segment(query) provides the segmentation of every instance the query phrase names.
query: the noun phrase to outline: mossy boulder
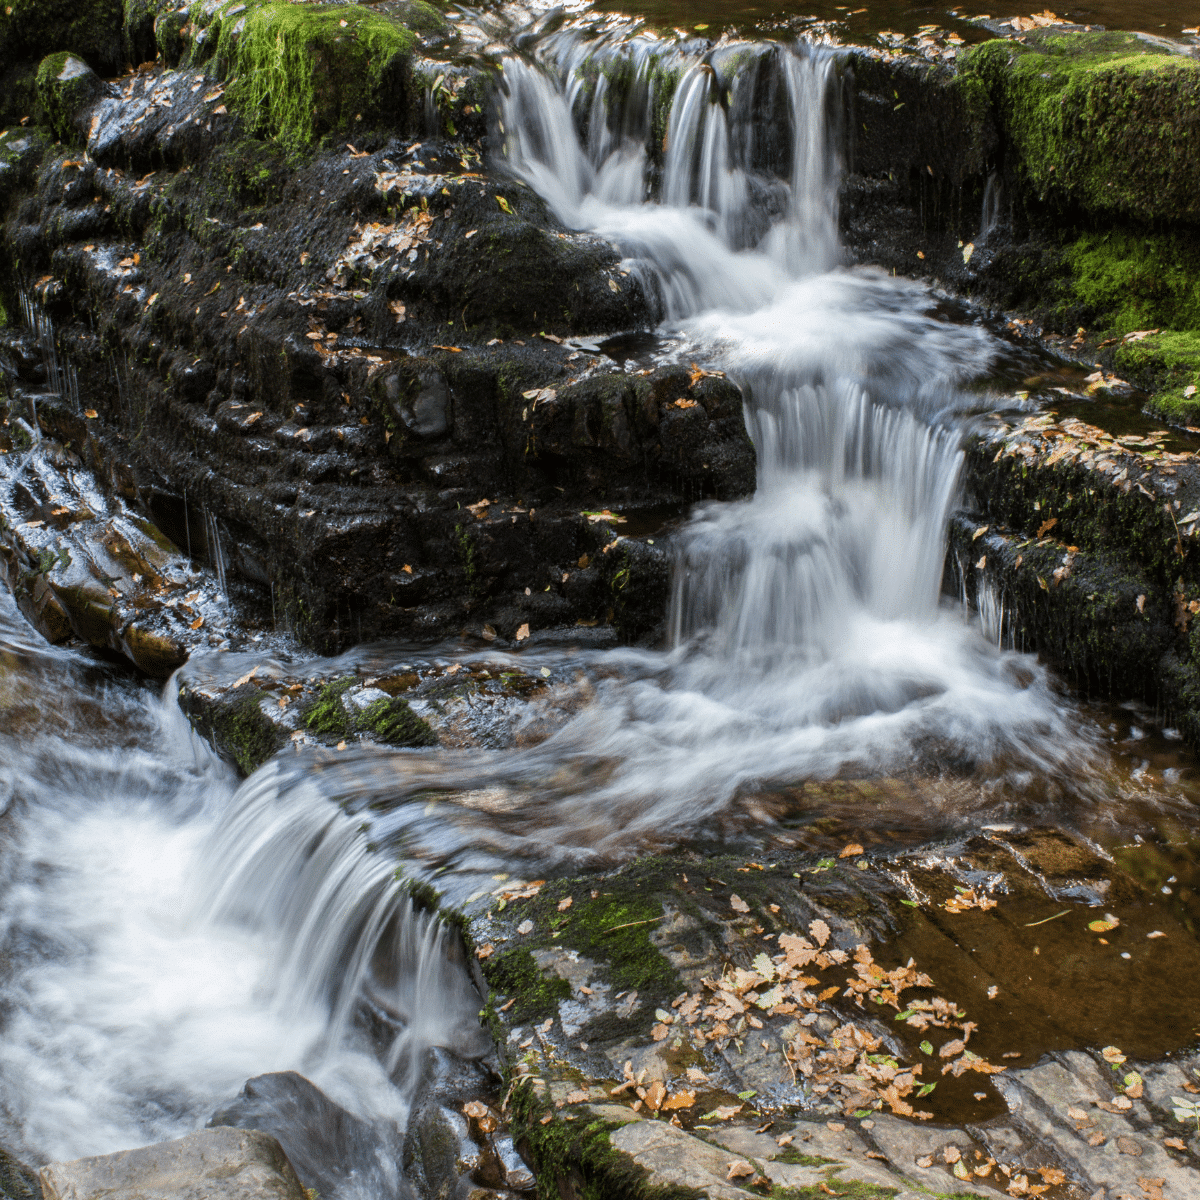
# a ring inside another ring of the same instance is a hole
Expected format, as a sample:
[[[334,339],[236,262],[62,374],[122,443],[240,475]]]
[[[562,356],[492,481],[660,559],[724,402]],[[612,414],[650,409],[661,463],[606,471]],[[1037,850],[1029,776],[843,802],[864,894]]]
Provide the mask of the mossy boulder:
[[[235,79],[228,96],[251,128],[271,136],[292,151],[303,149],[327,134],[359,129],[402,109],[409,56],[417,40],[402,22],[360,6],[307,6],[276,2],[245,5],[233,3],[223,5],[213,13],[193,54],[199,59],[215,55],[217,70]]]
[[[70,51],[84,58],[105,73],[116,73],[126,62],[123,28],[124,16],[122,0],[12,0],[0,6],[0,63],[8,64],[24,59],[36,59],[54,51]]]
[[[1200,63],[1131,34],[1064,32],[1032,36],[1027,41],[993,40],[964,54],[963,73],[983,79],[1000,120],[1006,155],[1012,155],[1017,176],[1033,198],[1057,211],[1080,211],[1096,216],[1178,221],[1200,219]]]
[[[312,733],[329,738],[348,738],[357,733],[365,734],[375,741],[391,745],[412,747],[437,745],[437,738],[427,722],[412,711],[408,703],[402,698],[369,692],[363,694],[361,703],[349,702],[346,695],[359,681],[356,676],[350,675],[328,682],[303,714],[303,724]]]
[[[56,135],[63,141],[83,143],[87,136],[87,116],[93,105],[108,93],[109,88],[82,58],[69,52],[56,52],[43,59],[38,69],[36,80],[38,98]]]
[[[182,689],[180,693],[180,706],[197,729],[223,757],[235,765],[241,774],[249,775],[270,758],[285,741],[285,734],[262,710],[262,692],[252,684],[247,683],[214,700],[206,697],[198,690]]]

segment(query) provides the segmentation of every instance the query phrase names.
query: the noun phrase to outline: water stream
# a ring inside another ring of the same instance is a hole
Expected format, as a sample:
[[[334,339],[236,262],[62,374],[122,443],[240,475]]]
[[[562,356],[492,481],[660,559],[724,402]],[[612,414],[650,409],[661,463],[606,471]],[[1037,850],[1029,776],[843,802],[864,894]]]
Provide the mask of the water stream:
[[[726,373],[742,386],[760,471],[753,500],[699,505],[679,537],[666,648],[589,653],[543,648],[519,656],[527,671],[546,667],[557,709],[549,737],[486,751],[285,753],[241,785],[190,731],[174,703],[79,655],[38,644],[7,598],[0,601],[1,686],[10,723],[0,736],[5,1037],[0,1040],[0,1138],[34,1162],[108,1152],[196,1129],[252,1075],[295,1068],[380,1129],[401,1130],[429,1046],[477,1058],[488,1048],[475,1019],[479,1002],[446,928],[414,908],[394,868],[464,900],[497,870],[538,871],[611,860],[648,848],[784,829],[754,798],[799,781],[880,775],[955,776],[969,800],[922,814],[930,828],[951,829],[1034,805],[1092,812],[1112,790],[1103,732],[1032,657],[1005,647],[997,597],[977,621],[941,593],[947,518],[959,498],[960,430],[979,400],[966,386],[988,374],[999,349],[981,326],[953,322],[923,285],[840,264],[837,231],[841,98],[837,56],[808,47],[730,45],[692,61],[648,37],[592,43],[562,32],[507,60],[503,106],[507,167],[541,193],[564,223],[610,237],[662,306],[661,355]],[[361,1162],[339,1195],[401,1195],[393,1164]],[[657,145],[665,65],[681,72]],[[481,652],[442,646],[427,661],[477,661]],[[225,673],[268,660],[214,655]],[[764,137],[763,103],[778,117]]]

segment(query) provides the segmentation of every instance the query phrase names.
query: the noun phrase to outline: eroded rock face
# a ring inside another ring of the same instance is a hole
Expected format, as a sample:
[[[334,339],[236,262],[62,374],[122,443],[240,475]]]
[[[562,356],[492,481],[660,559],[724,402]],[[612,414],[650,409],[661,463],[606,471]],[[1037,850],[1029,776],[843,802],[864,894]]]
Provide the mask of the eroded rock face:
[[[195,20],[180,69],[147,68],[70,107],[69,121],[88,151],[53,149],[34,131],[0,142],[7,277],[37,314],[45,346],[15,363],[14,403],[51,439],[106,478],[120,477],[124,496],[170,539],[257,592],[273,622],[328,651],[377,636],[440,636],[489,625],[502,635],[577,622],[614,622],[627,639],[651,635],[666,610],[666,538],[616,549],[622,513],[655,511],[673,520],[693,498],[746,496],[754,487],[754,459],[736,386],[704,372],[614,367],[594,338],[653,324],[657,313],[609,243],[562,228],[528,187],[483,173],[485,77],[457,67],[436,78],[437,113],[400,103],[398,128],[356,127],[354,139],[288,162],[281,132],[244,124],[229,71],[259,17],[240,25],[210,5]],[[415,82],[431,70],[414,52],[403,59]],[[48,348],[64,359],[62,378],[48,376]]]
[[[201,1131],[177,1140],[115,1154],[47,1165],[39,1173],[45,1200],[97,1200],[111,1195],[134,1196],[145,1200],[306,1200],[306,1192],[276,1138],[257,1131],[221,1128]]]

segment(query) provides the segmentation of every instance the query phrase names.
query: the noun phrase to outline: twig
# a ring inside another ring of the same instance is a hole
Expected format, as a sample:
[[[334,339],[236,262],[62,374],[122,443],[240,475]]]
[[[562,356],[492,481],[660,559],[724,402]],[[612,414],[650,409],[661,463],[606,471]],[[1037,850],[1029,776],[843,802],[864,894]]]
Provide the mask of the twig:
[[[603,933],[611,932],[625,928],[658,921],[664,919],[665,913],[662,916],[655,918],[638,921],[629,922],[601,931]]]
[[[1068,914],[1073,910],[1063,910],[1063,911],[1050,917],[1045,918],[1039,921],[1026,924],[1024,927],[1028,928],[1037,926],[1059,918]]]

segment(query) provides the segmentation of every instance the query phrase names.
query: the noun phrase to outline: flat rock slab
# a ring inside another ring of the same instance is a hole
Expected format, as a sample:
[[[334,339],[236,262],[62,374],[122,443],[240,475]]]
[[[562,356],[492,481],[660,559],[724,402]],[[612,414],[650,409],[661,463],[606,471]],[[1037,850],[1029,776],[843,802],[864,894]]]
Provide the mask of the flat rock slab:
[[[123,1152],[46,1165],[39,1174],[45,1200],[182,1200],[306,1200],[305,1190],[275,1137],[253,1130],[219,1128],[203,1130],[176,1140]]]

